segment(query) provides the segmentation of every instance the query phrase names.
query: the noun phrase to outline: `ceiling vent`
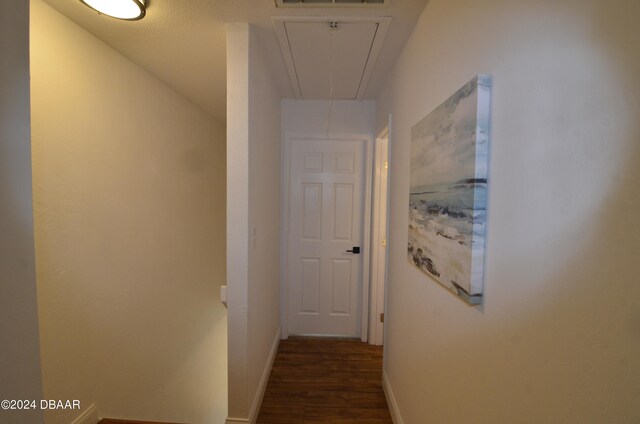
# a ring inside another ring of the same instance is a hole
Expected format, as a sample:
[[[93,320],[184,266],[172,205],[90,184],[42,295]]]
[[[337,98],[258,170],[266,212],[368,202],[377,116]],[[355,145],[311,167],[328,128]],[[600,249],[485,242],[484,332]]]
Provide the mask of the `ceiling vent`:
[[[390,17],[329,17],[307,16],[305,17],[277,17],[273,19],[276,32],[296,99],[362,100],[384,39],[391,19]]]
[[[275,0],[277,7],[314,7],[318,8],[331,7],[372,7],[388,6],[389,0]]]

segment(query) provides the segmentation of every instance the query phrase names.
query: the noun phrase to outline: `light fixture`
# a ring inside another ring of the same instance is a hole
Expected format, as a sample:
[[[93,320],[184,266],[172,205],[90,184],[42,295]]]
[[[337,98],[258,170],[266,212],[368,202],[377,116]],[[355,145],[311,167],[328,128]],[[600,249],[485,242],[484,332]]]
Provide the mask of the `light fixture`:
[[[146,11],[146,0],[80,0],[82,3],[100,13],[115,18],[125,20],[138,20],[144,18]]]

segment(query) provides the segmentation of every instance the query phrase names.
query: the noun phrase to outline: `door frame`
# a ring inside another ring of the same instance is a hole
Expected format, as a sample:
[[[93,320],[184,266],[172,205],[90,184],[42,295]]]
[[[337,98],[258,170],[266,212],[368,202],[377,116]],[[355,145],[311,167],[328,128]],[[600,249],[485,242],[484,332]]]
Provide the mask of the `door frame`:
[[[384,335],[384,324],[380,319],[380,314],[383,314],[386,308],[386,299],[388,248],[389,220],[389,126],[386,126],[375,139],[375,150],[372,213],[372,246],[370,250],[371,262],[371,289],[369,328],[369,343],[373,345],[383,345]],[[380,249],[384,246],[384,255],[380,255]]]
[[[289,315],[288,293],[289,281],[288,263],[289,249],[289,229],[288,224],[290,216],[290,201],[289,196],[291,165],[291,145],[297,141],[347,141],[360,140],[364,142],[365,152],[363,160],[364,170],[364,195],[362,255],[362,270],[360,328],[360,338],[362,342],[368,342],[369,314],[370,272],[371,224],[372,198],[373,153],[374,147],[372,134],[353,133],[294,132],[285,132],[282,142],[282,175],[281,186],[282,206],[280,227],[281,231],[281,251],[280,272],[281,276],[280,293],[281,339],[287,339],[289,335],[289,327],[288,323]]]

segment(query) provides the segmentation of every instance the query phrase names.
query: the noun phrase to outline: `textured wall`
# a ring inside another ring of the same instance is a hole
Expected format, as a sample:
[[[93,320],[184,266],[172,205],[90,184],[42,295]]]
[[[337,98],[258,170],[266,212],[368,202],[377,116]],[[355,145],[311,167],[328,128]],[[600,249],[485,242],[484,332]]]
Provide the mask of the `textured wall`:
[[[249,208],[249,228],[250,244],[249,253],[248,332],[249,397],[252,401],[254,409],[259,406],[256,397],[263,395],[259,391],[264,377],[269,378],[264,369],[271,366],[268,362],[273,346],[279,342],[280,318],[280,234],[281,196],[281,100],[263,50],[260,45],[254,27],[251,27],[249,66]]]
[[[637,24],[640,6],[636,0],[489,1],[430,0],[377,103],[378,127],[385,126],[388,111],[394,114],[391,138],[391,209],[389,281],[385,370],[405,423],[636,423],[640,421],[640,278],[636,269],[640,255],[640,230],[636,213],[640,205],[640,28]],[[406,261],[410,128],[480,71],[494,75],[493,114],[485,300],[483,307],[470,308]]]
[[[225,129],[182,97],[39,0],[32,1],[32,80],[33,168],[37,274],[41,333],[44,394],[51,399],[79,399],[85,408],[95,402],[101,416],[170,422],[221,423],[226,415],[226,313],[219,300],[218,286],[225,281]],[[47,423],[70,423],[77,413],[56,411],[47,413]]]
[[[227,206],[228,226],[227,236],[229,326],[229,417],[227,422],[243,422],[257,415],[263,380],[270,370],[270,354],[279,341],[280,317],[279,311],[280,255],[279,221],[280,215],[280,100],[252,25],[243,23],[227,25],[228,103],[228,148],[227,153],[229,190]]]

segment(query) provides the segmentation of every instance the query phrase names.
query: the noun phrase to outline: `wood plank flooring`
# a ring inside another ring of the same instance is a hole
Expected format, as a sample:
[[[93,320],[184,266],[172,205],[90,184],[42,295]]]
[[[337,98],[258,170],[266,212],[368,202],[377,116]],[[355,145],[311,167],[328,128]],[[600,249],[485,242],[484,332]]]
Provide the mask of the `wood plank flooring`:
[[[382,388],[382,347],[372,346],[353,339],[291,337],[287,340],[281,341],[274,363],[258,418],[257,424],[301,424],[332,423],[393,424]]]

